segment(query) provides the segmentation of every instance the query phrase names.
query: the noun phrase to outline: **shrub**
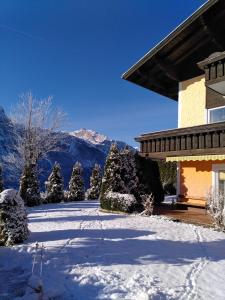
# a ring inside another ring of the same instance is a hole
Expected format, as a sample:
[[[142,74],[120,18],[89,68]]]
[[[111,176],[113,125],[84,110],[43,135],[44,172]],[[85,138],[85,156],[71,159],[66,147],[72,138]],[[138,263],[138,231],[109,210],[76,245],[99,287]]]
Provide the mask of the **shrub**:
[[[160,177],[164,191],[164,194],[168,195],[172,195],[176,194],[177,174],[177,163],[175,162],[166,162],[163,160],[161,160],[157,162],[158,164],[160,175]]]
[[[135,199],[134,195],[128,194],[123,194],[115,192],[108,192],[105,196],[105,204],[104,209],[116,211],[120,211],[128,213],[131,213],[136,203],[136,199]]]
[[[150,216],[153,214],[154,206],[154,197],[152,193],[149,195],[143,195],[142,198],[143,205],[144,209],[142,213],[141,214],[141,215],[145,215]]]
[[[225,196],[223,192],[218,191],[210,191],[207,196],[207,210],[211,217],[212,217],[215,227],[221,230],[224,230],[225,228],[225,205],[224,207]]]
[[[136,163],[135,158],[135,153],[128,147],[125,148],[125,149],[120,152],[122,164],[121,169],[121,176],[124,183],[126,193],[130,194],[137,195],[138,191],[138,187],[139,183],[137,175]]]
[[[122,163],[121,156],[116,144],[112,144],[106,160],[104,171],[104,175],[102,180],[101,195],[102,196],[106,193],[110,191],[122,193],[125,190],[124,183],[121,177]]]
[[[46,183],[46,199],[48,203],[58,203],[62,201],[63,201],[64,197],[63,184],[63,178],[62,178],[60,165],[57,163],[55,163],[53,167],[52,171]]]
[[[81,164],[78,162],[74,165],[71,177],[69,184],[69,191],[68,200],[73,201],[77,201],[84,200],[85,196],[84,186],[83,171]]]
[[[106,195],[110,192],[120,193],[124,193],[125,192],[125,188],[124,183],[121,177],[122,163],[121,156],[116,144],[112,144],[106,160],[104,171],[104,175],[102,181],[100,197],[101,208],[108,209],[110,206],[108,202],[108,199]]]
[[[12,189],[8,189],[0,193],[0,245],[6,246],[11,245],[22,242],[27,239],[29,234],[28,227],[26,211],[24,205],[24,203],[18,192]]]
[[[36,167],[35,165],[28,165],[24,167],[24,169],[20,182],[20,195],[24,201],[26,206],[35,206],[40,204],[40,197],[39,184],[37,172]]]
[[[159,168],[157,162],[152,160],[151,159],[142,157],[137,153],[136,155],[137,175],[139,179],[139,185],[137,198],[138,198],[139,205],[142,206],[142,201],[141,196],[146,194],[148,195],[152,194],[154,198],[154,202],[156,206],[157,205],[161,203],[164,199],[164,193],[162,185],[160,178]]]
[[[86,194],[86,198],[89,199],[99,199],[101,188],[102,177],[101,174],[101,169],[100,165],[96,164],[95,164],[94,168],[93,168],[91,177],[90,178],[90,187],[87,191]]]

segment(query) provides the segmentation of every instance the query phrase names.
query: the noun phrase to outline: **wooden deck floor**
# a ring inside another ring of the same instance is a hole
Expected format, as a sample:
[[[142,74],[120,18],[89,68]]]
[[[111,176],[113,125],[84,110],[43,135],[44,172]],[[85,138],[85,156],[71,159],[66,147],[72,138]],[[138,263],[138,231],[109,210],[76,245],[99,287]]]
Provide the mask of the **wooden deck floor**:
[[[159,215],[163,215],[168,217],[175,221],[179,221],[183,222],[188,223],[205,226],[210,227],[212,227],[212,221],[211,217],[207,214],[205,209],[199,208],[187,207],[187,209],[171,209],[171,207],[167,206],[160,206],[155,208],[154,214]]]

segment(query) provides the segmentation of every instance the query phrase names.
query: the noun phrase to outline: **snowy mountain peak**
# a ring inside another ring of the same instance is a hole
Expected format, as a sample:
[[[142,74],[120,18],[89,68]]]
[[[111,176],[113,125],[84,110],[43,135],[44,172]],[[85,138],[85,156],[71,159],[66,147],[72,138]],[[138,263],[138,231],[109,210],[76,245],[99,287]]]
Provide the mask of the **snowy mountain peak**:
[[[93,130],[85,129],[86,128],[81,128],[81,129],[68,133],[71,135],[85,140],[93,144],[100,144],[104,142],[106,140],[108,140],[108,137]]]

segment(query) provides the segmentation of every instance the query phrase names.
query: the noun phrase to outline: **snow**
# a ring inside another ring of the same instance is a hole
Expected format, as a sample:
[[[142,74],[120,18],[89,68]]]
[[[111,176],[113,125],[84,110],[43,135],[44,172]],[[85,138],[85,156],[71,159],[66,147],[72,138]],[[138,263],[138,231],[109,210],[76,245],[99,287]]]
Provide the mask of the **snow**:
[[[86,128],[81,128],[81,129],[68,133],[71,135],[85,140],[93,144],[100,144],[104,142],[106,140],[108,140],[108,137],[93,130],[85,129]]]
[[[0,247],[0,299],[38,299],[37,293],[30,294],[28,283],[40,284],[38,279],[40,267],[40,253],[37,253],[37,264],[33,275],[31,274],[32,264],[35,253],[35,245],[36,241],[45,247],[43,261],[43,272],[40,280],[43,284],[43,299],[77,299],[81,300],[100,299],[135,299],[140,300],[155,299],[208,299],[224,299],[225,291],[224,279],[225,265],[225,234],[203,227],[173,222],[164,217],[153,216],[125,215],[101,212],[97,200],[59,204],[50,204],[29,208],[29,228],[31,232],[29,239],[26,243],[9,248]]]

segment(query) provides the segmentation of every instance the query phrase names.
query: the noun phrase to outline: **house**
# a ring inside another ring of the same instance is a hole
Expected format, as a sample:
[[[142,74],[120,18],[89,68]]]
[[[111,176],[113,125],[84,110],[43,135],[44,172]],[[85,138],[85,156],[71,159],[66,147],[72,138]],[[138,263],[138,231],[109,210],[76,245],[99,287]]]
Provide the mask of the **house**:
[[[178,102],[178,128],[170,130],[142,134],[136,138],[140,145],[140,155],[154,159],[164,159],[168,161],[176,161],[178,166],[177,173],[177,191],[180,201],[191,205],[205,207],[207,193],[212,189],[225,192],[225,0],[220,0],[209,0],[127,71],[122,78]]]

